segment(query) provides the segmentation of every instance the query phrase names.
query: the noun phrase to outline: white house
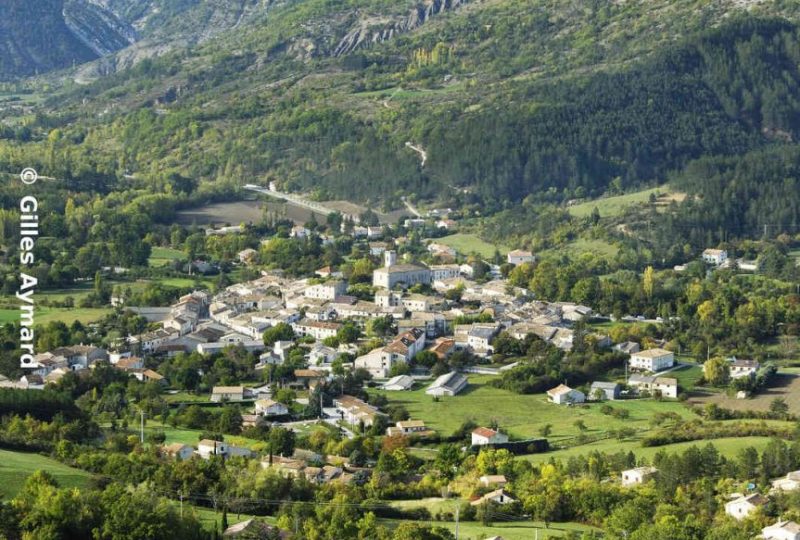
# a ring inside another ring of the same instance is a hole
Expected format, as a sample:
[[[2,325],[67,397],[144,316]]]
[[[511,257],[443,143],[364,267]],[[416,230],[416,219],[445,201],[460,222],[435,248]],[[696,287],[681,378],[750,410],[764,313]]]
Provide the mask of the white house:
[[[274,401],[270,399],[260,399],[255,402],[255,413],[266,417],[287,415],[289,412],[288,407],[282,403]]]
[[[509,438],[507,435],[492,429],[484,427],[479,427],[472,431],[471,436],[471,446],[478,446],[508,442]]]
[[[728,255],[726,250],[716,249],[705,249],[702,254],[702,260],[707,263],[717,266],[721,265],[728,259]]]
[[[641,370],[655,372],[670,368],[674,365],[674,354],[670,351],[658,348],[654,348],[634,353],[630,355],[629,365],[632,370]]]
[[[800,540],[800,525],[793,521],[779,521],[776,523],[762,529],[762,537],[766,540]]]
[[[245,397],[245,388],[242,386],[214,386],[212,390],[211,401],[215,402],[228,401],[243,401]]]
[[[754,377],[759,369],[760,365],[758,361],[754,360],[739,359],[733,358],[730,364],[730,377],[733,378]]]
[[[327,300],[333,300],[338,296],[345,294],[347,287],[346,281],[338,280],[332,280],[307,287],[304,292],[304,296],[308,298]]]
[[[757,493],[740,497],[725,504],[725,513],[738,520],[747,518],[748,516],[766,503],[768,499]]]
[[[645,482],[658,472],[655,467],[638,467],[628,470],[622,471],[621,476],[621,480],[622,486],[631,486],[645,483]]]
[[[662,397],[677,398],[678,392],[678,383],[677,379],[665,377],[648,376],[635,374],[629,377],[628,384],[631,388],[636,388],[639,392],[646,391],[653,394],[659,391]]]
[[[439,377],[426,389],[426,394],[434,396],[455,396],[468,385],[468,381],[467,377],[460,373],[452,371]]]
[[[197,453],[204,459],[208,459],[212,456],[216,455],[221,456],[227,456],[229,452],[229,447],[228,443],[221,441],[216,441],[208,439],[203,439],[198,444]]]
[[[505,492],[503,488],[493,491],[486,494],[480,498],[470,503],[473,506],[477,506],[485,503],[492,502],[499,504],[506,504],[514,502],[517,500],[510,496]]]
[[[535,258],[531,251],[518,250],[514,250],[507,253],[507,262],[510,264],[519,265],[525,263],[530,263],[534,262]]]
[[[558,404],[562,404],[583,403],[585,400],[585,396],[582,392],[573,389],[563,384],[562,384],[546,392],[551,402]]]
[[[429,428],[426,427],[424,421],[418,420],[409,420],[397,422],[395,426],[387,428],[387,435],[391,436],[396,435],[415,435],[426,434],[430,432]]]

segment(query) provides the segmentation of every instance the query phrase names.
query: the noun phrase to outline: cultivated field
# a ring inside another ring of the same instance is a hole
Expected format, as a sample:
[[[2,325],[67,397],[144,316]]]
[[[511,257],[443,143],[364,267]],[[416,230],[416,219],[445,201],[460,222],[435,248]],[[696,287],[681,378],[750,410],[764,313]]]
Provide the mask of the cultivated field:
[[[468,522],[460,521],[459,526],[459,539],[464,540],[479,540],[496,536],[500,536],[505,540],[534,540],[537,536],[543,540],[549,538],[560,538],[571,532],[579,532],[595,530],[591,527],[576,523],[550,523],[548,529],[543,522],[533,521],[511,521],[506,517],[497,515],[490,525],[486,525],[476,522]],[[438,526],[446,528],[451,531],[455,531],[455,523],[451,521],[425,521],[424,523],[433,526]],[[401,522],[394,520],[379,520],[388,526],[395,526]]]
[[[69,467],[50,458],[33,453],[16,452],[5,450],[0,450],[0,493],[6,500],[15,496],[22,488],[27,478],[37,470],[45,470],[54,477],[61,487],[76,487],[83,488],[88,486],[91,475],[87,472]]]
[[[263,202],[259,201],[236,201],[238,202],[217,203],[178,212],[177,223],[184,225],[237,225],[243,223],[252,223],[260,221],[263,215]]]
[[[149,260],[149,266],[154,267],[163,267],[175,260],[186,258],[186,254],[179,250],[170,248],[158,247],[153,247],[151,253]]]
[[[771,383],[770,388],[749,399],[738,399],[729,396],[724,393],[713,393],[706,390],[702,391],[696,390],[694,394],[689,401],[695,404],[701,404],[714,403],[722,407],[737,410],[749,410],[764,411],[768,410],[771,402],[776,398],[781,398],[785,399],[791,413],[800,414],[800,374],[794,373],[779,372]]]

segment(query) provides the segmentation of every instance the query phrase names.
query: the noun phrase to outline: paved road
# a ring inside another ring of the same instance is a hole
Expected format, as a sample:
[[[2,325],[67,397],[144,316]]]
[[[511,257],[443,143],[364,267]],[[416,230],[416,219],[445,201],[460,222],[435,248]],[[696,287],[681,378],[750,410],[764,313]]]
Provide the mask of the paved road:
[[[294,204],[325,215],[336,212],[336,210],[325,206],[324,204],[314,201],[310,201],[297,195],[278,191],[273,191],[267,188],[252,184],[246,184],[243,188],[248,190],[278,198],[282,198],[287,200]]]

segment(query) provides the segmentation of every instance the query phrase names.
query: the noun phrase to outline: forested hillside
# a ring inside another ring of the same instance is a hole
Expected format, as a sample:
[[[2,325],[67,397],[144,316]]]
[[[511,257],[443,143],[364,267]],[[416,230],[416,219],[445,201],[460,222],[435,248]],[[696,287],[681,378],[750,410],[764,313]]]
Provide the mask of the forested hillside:
[[[663,181],[695,159],[734,156],[796,141],[799,128],[800,33],[793,21],[800,10],[795,4],[778,2],[746,12],[727,2],[663,2],[652,13],[639,1],[622,5],[590,2],[581,8],[548,1],[442,2],[434,16],[419,11],[416,3],[356,0],[341,4],[318,0],[273,4],[265,20],[192,49],[172,52],[86,86],[65,85],[36,119],[22,128],[6,127],[0,150],[0,165],[10,170],[31,162],[56,177],[86,175],[110,189],[125,172],[147,183],[164,172],[174,171],[201,181],[242,184],[251,180],[276,180],[283,188],[392,206],[403,193],[481,205],[490,212],[532,197],[553,202],[603,194],[611,185],[620,190]],[[370,21],[374,32],[368,44],[342,49],[340,45]],[[204,12],[205,3],[174,4],[170,20]],[[121,0],[111,6],[145,26],[155,23]],[[408,141],[426,148],[428,159],[423,167]],[[253,5],[243,1],[236,12],[243,17]]]

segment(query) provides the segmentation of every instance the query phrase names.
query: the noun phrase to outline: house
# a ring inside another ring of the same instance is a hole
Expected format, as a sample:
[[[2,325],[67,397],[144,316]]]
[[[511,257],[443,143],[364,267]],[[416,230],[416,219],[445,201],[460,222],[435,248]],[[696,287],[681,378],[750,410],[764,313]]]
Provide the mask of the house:
[[[414,328],[400,335],[387,346],[374,349],[365,355],[356,358],[353,366],[357,369],[367,369],[375,378],[383,378],[388,377],[393,366],[399,362],[408,362],[425,347],[425,333],[418,328]]]
[[[716,249],[705,249],[702,254],[702,260],[707,263],[715,266],[719,266],[723,264],[728,258],[728,254],[726,250]]]
[[[324,371],[309,369],[294,369],[294,376],[298,383],[302,384],[303,388],[315,388],[319,383],[327,378],[328,374]]]
[[[583,403],[585,400],[585,396],[582,392],[573,389],[563,384],[562,384],[546,392],[551,402],[558,404],[562,404]]]
[[[655,348],[637,352],[630,355],[629,365],[632,370],[640,370],[656,372],[673,367],[674,363],[674,354],[670,351],[658,348]]]
[[[290,234],[291,238],[301,239],[306,238],[311,235],[311,231],[304,227],[299,225],[296,225],[291,229]]]
[[[499,488],[482,496],[482,497],[470,503],[472,506],[476,506],[491,502],[498,504],[507,504],[517,501],[506,493],[503,488]]]
[[[507,261],[509,264],[518,265],[525,263],[530,263],[534,262],[535,258],[531,251],[518,250],[514,250],[507,253]]]
[[[245,398],[245,388],[242,386],[214,386],[212,390],[212,394],[210,399],[212,402],[233,401],[243,401]]]
[[[479,427],[472,431],[471,436],[471,446],[478,446],[508,442],[509,438],[507,435],[495,430],[484,427]]]
[[[139,370],[130,370],[136,379],[142,382],[155,382],[160,383],[163,385],[167,385],[167,380],[161,375],[155,371],[150,369],[143,369]]]
[[[421,436],[433,433],[430,429],[426,427],[424,421],[418,420],[409,420],[397,422],[395,426],[387,428],[387,435],[391,436],[396,435],[404,435],[409,436],[414,435]]]
[[[437,378],[426,390],[426,395],[439,396],[455,396],[467,386],[468,382],[467,377],[460,373],[452,371]]]
[[[198,444],[197,453],[204,459],[208,459],[212,456],[220,456],[224,457],[228,455],[230,449],[228,443],[222,441],[218,441],[207,439],[203,439]]]
[[[492,487],[494,486],[500,488],[504,487],[507,483],[507,478],[503,475],[484,475],[479,478],[480,485],[483,487]]]
[[[635,374],[630,376],[627,385],[638,390],[639,392],[646,391],[652,394],[660,393],[661,397],[677,398],[678,392],[678,383],[677,379],[665,377],[649,376]]]
[[[387,243],[383,242],[371,242],[367,245],[369,246],[369,251],[370,255],[378,257],[382,256],[387,249],[389,247]]]
[[[327,300],[332,301],[338,296],[345,294],[347,287],[347,283],[341,280],[333,280],[313,285],[306,288],[303,295],[308,298]]]
[[[194,448],[188,445],[180,443],[175,443],[167,445],[161,447],[162,454],[168,457],[176,459],[185,460],[191,458],[194,453]]]
[[[772,487],[771,492],[778,491],[794,491],[800,488],[800,471],[793,471],[788,473],[785,477],[777,479],[772,481]]]
[[[755,360],[749,360],[733,358],[730,364],[730,377],[734,379],[746,377],[754,377],[756,374],[760,366],[759,362]]]
[[[280,530],[276,527],[267,524],[262,521],[255,519],[251,519],[238,523],[227,528],[222,534],[223,538],[237,538],[246,539],[273,538],[277,532],[277,538],[284,539],[289,538],[288,533]]]
[[[778,521],[778,522],[770,526],[763,528],[761,536],[766,540],[800,540],[800,525],[793,521]]]
[[[438,338],[428,350],[434,353],[439,360],[445,359],[456,350],[455,340],[451,338]]]
[[[601,395],[600,399],[613,400],[620,398],[621,385],[611,382],[596,381],[591,384],[590,391],[590,399],[596,399]]]
[[[295,334],[301,337],[306,336],[313,336],[316,340],[321,341],[329,337],[335,337],[342,325],[340,323],[324,321],[313,321],[308,319],[304,319],[292,324]]]
[[[414,380],[411,376],[405,375],[400,375],[390,379],[380,387],[384,390],[393,391],[401,391],[410,390],[413,386]]]
[[[308,355],[309,365],[325,365],[330,364],[341,354],[336,349],[324,345],[319,342],[312,347]]]
[[[347,395],[343,395],[334,399],[333,403],[341,415],[343,420],[353,425],[357,425],[363,421],[364,427],[370,427],[373,423],[378,414],[381,414],[377,408],[355,397]]]
[[[623,487],[631,486],[643,484],[657,473],[657,469],[654,467],[638,467],[621,472],[621,481]]]
[[[430,266],[431,276],[432,281],[458,278],[461,272],[458,264],[445,264],[443,265],[434,265]]]
[[[744,519],[761,507],[767,503],[767,499],[763,496],[757,493],[746,496],[742,496],[725,504],[725,513],[738,520]]]
[[[125,371],[140,370],[144,368],[144,360],[139,357],[128,357],[122,358],[115,364],[115,367],[121,370]]]
[[[474,325],[467,333],[467,345],[474,351],[479,353],[492,354],[491,342],[497,334],[500,329],[494,325]]]
[[[264,417],[289,415],[289,411],[288,407],[282,403],[274,401],[270,399],[260,399],[255,402],[255,413]]]
[[[639,344],[635,342],[630,341],[626,341],[615,345],[613,347],[614,350],[630,355],[634,353],[638,353],[641,349]]]

